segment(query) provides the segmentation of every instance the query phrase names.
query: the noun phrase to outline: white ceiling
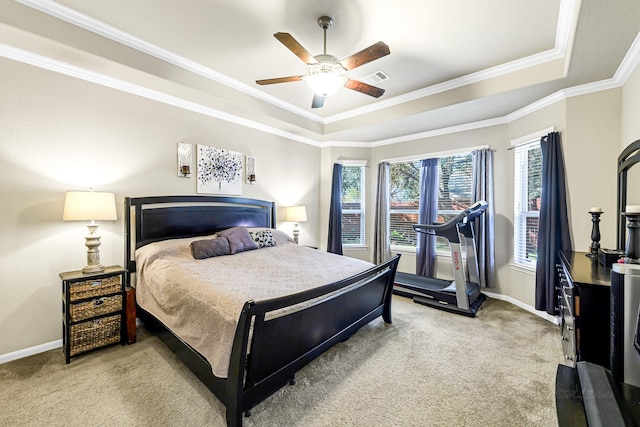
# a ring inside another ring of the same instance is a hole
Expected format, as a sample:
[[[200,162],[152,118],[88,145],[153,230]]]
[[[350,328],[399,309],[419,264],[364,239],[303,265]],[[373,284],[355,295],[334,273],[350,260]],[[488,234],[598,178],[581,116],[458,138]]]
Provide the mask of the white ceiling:
[[[121,0],[99,1],[73,0],[20,0],[4,8],[1,24],[26,31],[186,88],[182,95],[243,119],[319,141],[356,141],[371,142],[505,116],[561,90],[612,78],[640,30],[640,0],[393,0],[181,0]],[[307,73],[305,64],[272,36],[277,32],[288,32],[313,55],[323,53],[323,33],[316,20],[324,14],[333,17],[333,25],[327,32],[327,52],[341,59],[381,40],[389,46],[392,54],[350,71],[347,76],[358,79],[381,69],[391,78],[377,85],[387,91],[379,100],[345,88],[327,98],[322,109],[311,109],[312,94],[303,81],[259,87],[254,80]]]

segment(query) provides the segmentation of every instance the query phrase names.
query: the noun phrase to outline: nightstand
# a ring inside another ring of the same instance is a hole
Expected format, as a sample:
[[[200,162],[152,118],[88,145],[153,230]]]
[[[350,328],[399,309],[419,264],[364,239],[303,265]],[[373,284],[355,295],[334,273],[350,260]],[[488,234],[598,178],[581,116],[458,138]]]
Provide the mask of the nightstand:
[[[100,273],[85,274],[80,271],[75,271],[60,273],[62,281],[63,317],[63,345],[66,363],[70,363],[70,359],[83,353],[117,343],[126,344],[125,286],[124,275],[126,270],[120,266],[110,266]]]

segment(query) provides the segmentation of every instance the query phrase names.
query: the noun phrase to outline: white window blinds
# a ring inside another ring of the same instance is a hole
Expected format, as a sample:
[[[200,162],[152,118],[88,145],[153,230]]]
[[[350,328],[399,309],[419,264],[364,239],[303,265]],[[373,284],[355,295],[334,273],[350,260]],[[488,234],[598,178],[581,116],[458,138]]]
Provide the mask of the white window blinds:
[[[542,155],[539,140],[519,145],[515,148],[514,189],[514,263],[535,267],[537,256],[537,249],[539,216],[542,185]]]
[[[342,173],[342,241],[343,245],[365,245],[365,204],[364,200],[365,188],[365,166],[350,166],[344,165]]]

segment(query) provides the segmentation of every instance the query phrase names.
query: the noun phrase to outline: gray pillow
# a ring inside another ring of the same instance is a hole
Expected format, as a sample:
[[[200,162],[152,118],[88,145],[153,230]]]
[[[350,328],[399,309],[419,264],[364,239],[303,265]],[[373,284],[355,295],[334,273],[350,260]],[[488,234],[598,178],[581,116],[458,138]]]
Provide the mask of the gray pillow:
[[[240,252],[257,249],[259,248],[252,238],[247,228],[239,226],[237,227],[233,227],[216,233],[218,237],[226,237],[229,243],[231,254],[235,254]]]
[[[217,256],[230,255],[231,253],[229,242],[226,237],[219,237],[212,239],[200,240],[191,242],[191,251],[194,258],[199,259],[204,259]]]

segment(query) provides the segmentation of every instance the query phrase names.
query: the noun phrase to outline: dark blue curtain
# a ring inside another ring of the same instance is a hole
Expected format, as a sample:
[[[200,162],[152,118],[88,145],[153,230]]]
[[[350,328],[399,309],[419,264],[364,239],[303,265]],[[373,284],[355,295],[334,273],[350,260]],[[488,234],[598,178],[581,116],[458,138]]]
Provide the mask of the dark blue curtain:
[[[557,315],[557,288],[559,281],[556,266],[558,251],[572,251],[567,211],[565,178],[564,165],[559,132],[552,132],[541,139],[542,163],[542,187],[537,250],[535,304],[536,310],[543,310],[552,315]]]
[[[438,169],[438,158],[426,159],[421,161],[419,207],[418,223],[423,224],[432,224],[437,221],[438,209],[438,188],[439,184]],[[422,276],[433,277],[436,254],[436,237],[422,233],[417,233],[416,274]]]
[[[342,208],[341,204],[342,188],[342,164],[334,164],[333,171],[332,185],[330,206],[329,221],[328,238],[327,251],[330,252],[341,255],[343,254],[342,245]]]

